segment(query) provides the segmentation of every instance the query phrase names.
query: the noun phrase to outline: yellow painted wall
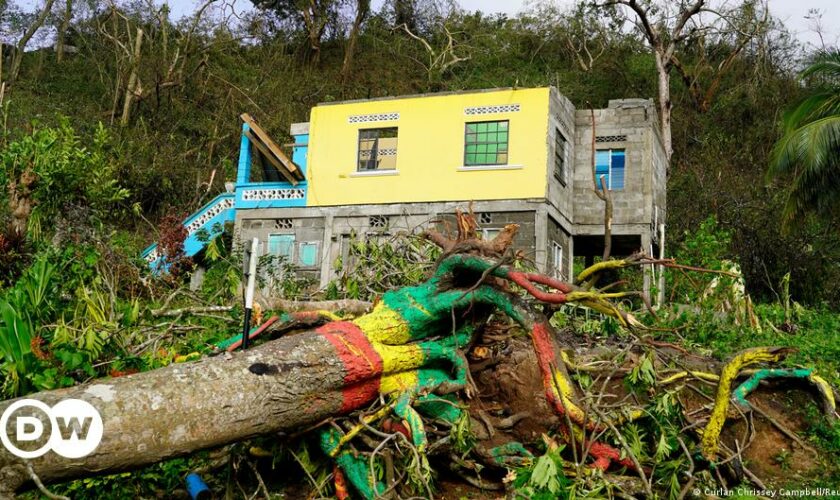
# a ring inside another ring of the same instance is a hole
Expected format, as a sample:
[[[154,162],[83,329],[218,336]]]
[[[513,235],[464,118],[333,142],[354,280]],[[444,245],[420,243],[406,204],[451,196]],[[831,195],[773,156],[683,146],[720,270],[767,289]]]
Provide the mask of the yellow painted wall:
[[[542,198],[546,194],[547,142],[549,88],[489,91],[465,94],[452,94],[315,106],[311,112],[308,163],[309,191],[307,205],[312,206],[408,202]],[[518,169],[496,169],[459,171],[464,165],[464,135],[466,122],[500,120],[509,120],[509,166],[523,167]],[[362,129],[398,126],[397,175],[357,175],[358,130]],[[465,107],[502,105],[520,104],[520,111],[466,116]],[[349,116],[399,112],[399,120],[349,124]]]

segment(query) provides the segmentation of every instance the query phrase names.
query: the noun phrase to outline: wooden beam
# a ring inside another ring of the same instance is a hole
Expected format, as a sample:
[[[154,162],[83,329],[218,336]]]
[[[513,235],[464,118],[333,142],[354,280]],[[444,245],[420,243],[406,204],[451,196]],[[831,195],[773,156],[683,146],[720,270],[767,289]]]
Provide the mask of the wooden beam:
[[[301,170],[285,155],[281,149],[259,125],[255,121],[248,113],[243,113],[240,118],[247,124],[255,137],[270,151],[269,156],[274,156],[280,163],[284,165],[285,169],[298,180],[306,180]]]
[[[271,163],[275,166],[282,176],[286,178],[292,185],[297,185],[298,181],[268,150],[265,145],[260,142],[249,129],[245,134],[251,142],[258,150],[262,157],[266,158]]]

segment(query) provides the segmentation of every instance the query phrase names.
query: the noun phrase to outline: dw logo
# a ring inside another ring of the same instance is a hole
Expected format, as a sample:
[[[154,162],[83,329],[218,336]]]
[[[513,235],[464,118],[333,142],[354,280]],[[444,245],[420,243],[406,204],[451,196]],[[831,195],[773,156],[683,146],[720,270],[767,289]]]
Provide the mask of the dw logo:
[[[103,422],[100,414],[92,405],[85,401],[77,399],[65,399],[51,407],[42,401],[31,399],[22,399],[11,404],[0,417],[0,441],[14,455],[24,459],[32,459],[44,455],[51,449],[60,456],[67,458],[81,458],[91,453],[98,447],[103,435]],[[46,433],[45,423],[50,427]]]

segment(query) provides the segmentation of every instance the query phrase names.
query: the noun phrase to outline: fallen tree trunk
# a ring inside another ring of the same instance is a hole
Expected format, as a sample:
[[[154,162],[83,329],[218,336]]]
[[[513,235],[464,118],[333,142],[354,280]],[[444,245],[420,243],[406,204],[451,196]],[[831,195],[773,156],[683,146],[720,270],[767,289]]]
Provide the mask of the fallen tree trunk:
[[[66,389],[38,393],[28,396],[51,406],[66,398],[86,400],[100,412],[104,425],[104,434],[100,445],[91,455],[78,459],[66,459],[52,452],[30,461],[35,472],[45,483],[103,472],[115,472],[154,463],[169,458],[257,436],[299,428],[341,413],[345,397],[342,391],[347,373],[334,345],[321,333],[309,331],[273,341],[229,357],[219,356],[185,364],[175,364],[165,368],[115,379],[103,380]],[[0,446],[0,497],[13,495],[29,478],[24,461]],[[37,446],[44,444],[50,431],[49,421],[42,419],[46,431]],[[11,399],[0,404],[0,413],[16,401]]]

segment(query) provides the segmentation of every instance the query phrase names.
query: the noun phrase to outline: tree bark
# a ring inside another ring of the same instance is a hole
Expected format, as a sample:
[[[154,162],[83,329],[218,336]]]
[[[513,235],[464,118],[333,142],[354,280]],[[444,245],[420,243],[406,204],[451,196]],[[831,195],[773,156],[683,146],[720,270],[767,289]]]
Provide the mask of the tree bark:
[[[588,102],[590,109],[592,131],[591,136],[591,168],[593,183],[593,189],[596,196],[604,202],[604,248],[602,256],[603,261],[608,260],[611,254],[612,237],[613,205],[610,191],[606,185],[605,180],[602,175],[600,189],[598,180],[596,177],[596,123],[594,110]]]
[[[326,27],[329,4],[329,0],[308,0],[306,5],[302,7],[301,12],[307,32],[307,36],[309,43],[309,62],[314,67],[320,65],[321,40]]]
[[[25,48],[28,43],[37,31],[45,22],[53,6],[54,0],[46,0],[44,7],[33,22],[27,29],[24,34],[18,42],[16,48],[13,58],[8,79],[9,83],[14,83],[18,76]]]
[[[670,96],[670,69],[671,65],[670,61],[665,61],[663,55],[658,51],[654,51],[655,60],[658,77],[658,97],[657,102],[659,110],[660,126],[663,144],[669,165],[673,152],[671,126],[671,116],[672,104]]]
[[[357,0],[357,6],[356,15],[351,30],[349,34],[341,71],[342,87],[346,86],[352,70],[353,61],[358,37],[361,26],[368,14],[370,9],[370,0]]]
[[[59,64],[63,61],[65,50],[65,41],[66,33],[69,27],[72,16],[72,6],[73,0],[66,0],[64,15],[58,28],[56,44],[56,60]]]
[[[137,92],[139,76],[138,77],[140,58],[142,45],[142,41],[144,33],[142,29],[138,28],[136,33],[135,44],[131,60],[131,68],[124,99],[123,108],[120,124],[124,126],[128,124],[130,117],[132,102]]]
[[[220,446],[259,435],[290,431],[354,409],[348,407],[343,390],[347,390],[346,369],[334,346],[322,332],[309,331],[272,341],[250,350],[233,354],[233,358],[218,356],[119,378],[102,380],[70,388],[43,392],[26,396],[52,405],[70,397],[87,401],[99,411],[104,423],[102,442],[92,454],[78,459],[68,459],[51,452],[29,461],[38,477],[46,483],[136,468],[203,449]],[[30,479],[23,462],[0,445],[0,498],[11,495]],[[49,435],[50,423],[40,415],[46,432],[37,445],[43,444]],[[0,402],[0,414],[15,400]]]

